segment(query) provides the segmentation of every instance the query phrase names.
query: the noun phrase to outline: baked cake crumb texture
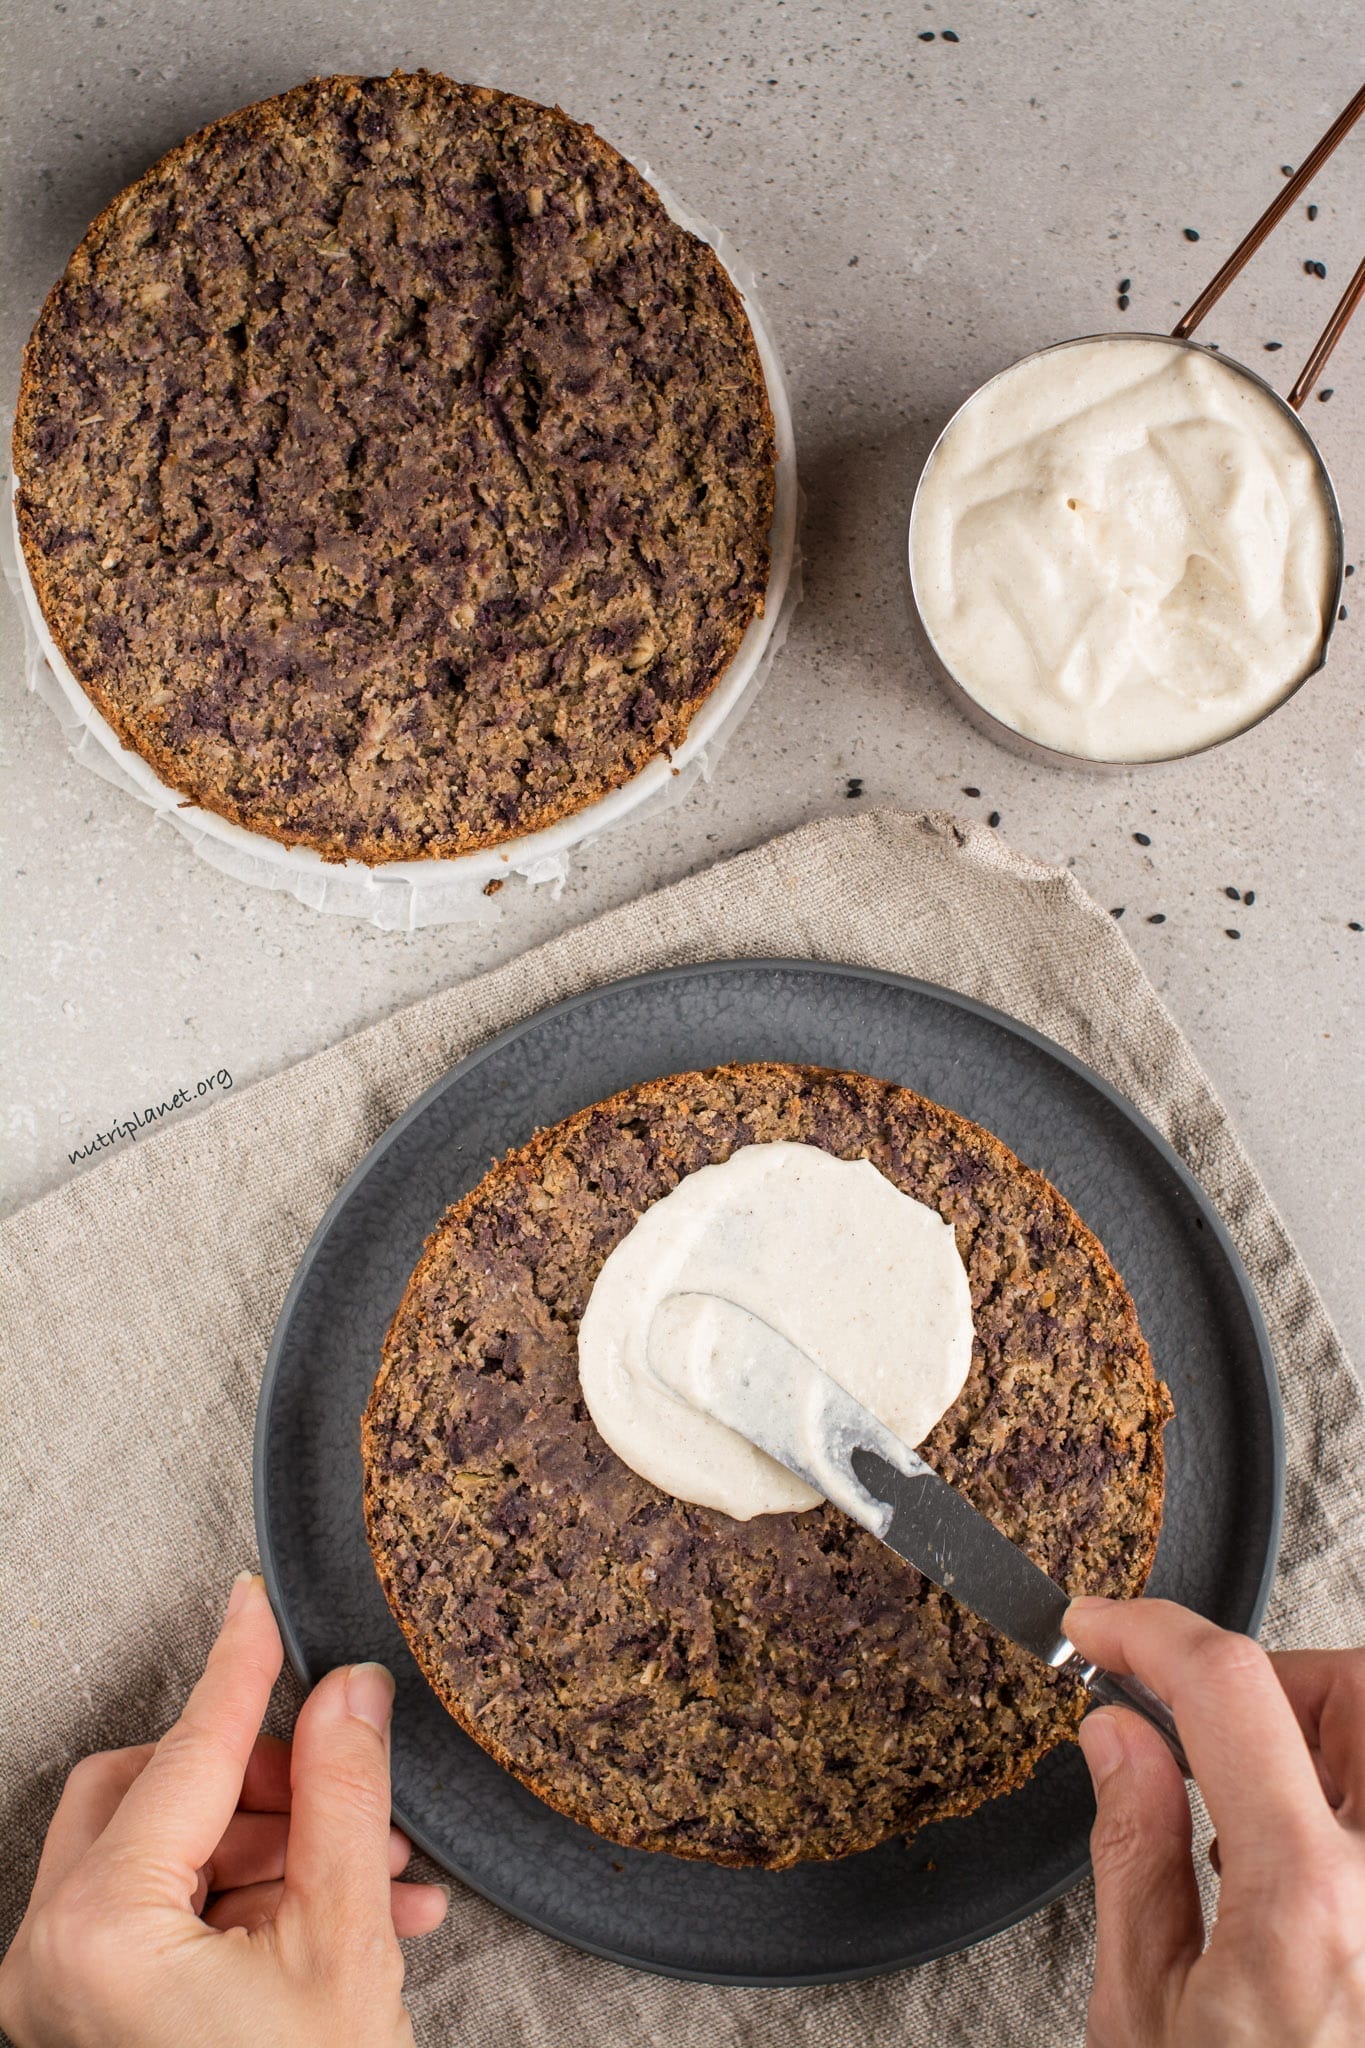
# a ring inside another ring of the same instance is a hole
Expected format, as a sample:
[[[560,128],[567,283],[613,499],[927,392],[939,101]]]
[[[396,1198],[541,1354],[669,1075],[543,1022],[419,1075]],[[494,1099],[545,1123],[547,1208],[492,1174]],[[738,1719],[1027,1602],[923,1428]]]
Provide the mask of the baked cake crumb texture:
[[[678,744],[763,605],[773,500],[774,426],[743,305],[711,248],[673,223],[650,186],[617,152],[555,108],[422,73],[318,79],[215,123],[160,160],[95,221],[48,299],[25,354],[14,446],[21,540],[43,614],[68,665],[121,739],[185,796],[253,830],[340,860],[451,856],[500,843],[581,809]]]
[[[435,1230],[391,1326],[363,1427],[366,1521],[379,1578],[419,1664],[451,1714],[546,1801],[622,1844],[771,1868],[848,1853],[974,1807],[1017,1784],[1080,1720],[1083,1694],[1006,1641],[833,1507],[740,1522],[661,1494],[611,1453],[587,1416],[577,1377],[576,1329],[600,1266],[642,1212],[687,1174],[750,1143],[792,1140],[872,1162],[900,1188],[952,1221],[972,1287],[974,1359],[963,1393],[922,1447],[929,1462],[1069,1590],[1136,1595],[1155,1556],[1163,1490],[1162,1429],[1170,1413],[1127,1293],[1101,1248],[1060,1195],[983,1130],[901,1087],[856,1075],[774,1064],[725,1067],[641,1085],[543,1132],[491,1169]]]

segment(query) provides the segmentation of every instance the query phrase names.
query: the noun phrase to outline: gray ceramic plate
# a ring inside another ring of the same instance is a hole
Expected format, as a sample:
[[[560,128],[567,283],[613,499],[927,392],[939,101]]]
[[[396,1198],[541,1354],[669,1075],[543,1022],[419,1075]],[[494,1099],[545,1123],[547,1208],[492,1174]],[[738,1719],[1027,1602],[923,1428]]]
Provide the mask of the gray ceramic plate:
[[[746,1058],[842,1066],[909,1085],[983,1124],[1058,1186],[1097,1233],[1125,1278],[1177,1412],[1166,1438],[1169,1492],[1153,1587],[1228,1625],[1252,1630],[1261,1617],[1277,1545],[1283,1462],[1279,1405],[1268,1342],[1248,1281],[1220,1219],[1170,1149],[1128,1104],[1063,1051],[1004,1016],[926,984],[870,971],[801,963],[742,961],[666,971],[613,984],[535,1016],[468,1057],[396,1122],[357,1169],[324,1218],[289,1290],[268,1358],[258,1415],[254,1493],[261,1560],[292,1663],[306,1683],[337,1662],[384,1660],[397,1674],[393,1751],[395,1818],[438,1862],[520,1918],[576,1946],[652,1971],[748,1985],[831,1981],[888,1971],[969,1945],[1034,1911],[1084,1875],[1092,1810],[1084,1764],[1073,1744],[1052,1752],[1025,1788],[970,1815],[840,1862],[777,1873],[737,1871],[614,1847],[536,1800],[456,1728],[427,1687],[390,1615],[372,1569],[362,1522],[358,1427],[386,1329],[426,1237],[448,1204],[476,1182],[491,1158],[573,1111],[641,1079]]]

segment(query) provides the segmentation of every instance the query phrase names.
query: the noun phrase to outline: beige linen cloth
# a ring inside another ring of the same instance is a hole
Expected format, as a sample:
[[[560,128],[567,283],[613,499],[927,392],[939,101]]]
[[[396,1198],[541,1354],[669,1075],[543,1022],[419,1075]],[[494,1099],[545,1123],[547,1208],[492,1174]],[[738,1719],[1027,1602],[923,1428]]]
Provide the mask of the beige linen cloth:
[[[713,957],[799,956],[910,972],[1001,1008],[1068,1047],[1127,1095],[1172,1142],[1222,1211],[1256,1284],[1278,1359],[1286,1413],[1288,1482],[1284,1548],[1264,1635],[1272,1642],[1365,1642],[1365,1408],[1318,1295],[1212,1090],[1113,922],[1068,875],[1018,856],[991,831],[941,816],[881,812],[801,830],[588,924],[489,974],[433,997],[195,1118],[128,1147],[5,1226],[3,1686],[3,1940],[21,1914],[43,1830],[70,1763],[89,1749],[140,1740],[169,1723],[199,1669],[234,1572],[254,1559],[250,1467],[253,1410],[268,1340],[290,1277],[331,1197],[381,1130],[450,1065],[499,1029],[570,993],[640,970]],[[408,1995],[420,2042],[483,2048],[609,2048],[645,2042],[675,2048],[835,2048],[835,2044],[1074,2044],[1081,2039],[1094,1932],[1089,1886],[981,1947],[894,1978],[822,1989],[755,1991],[668,1982],[582,1955],[525,1928],[456,1884],[448,1927],[408,1951]],[[286,1725],[297,1695],[282,1687],[278,1725]]]

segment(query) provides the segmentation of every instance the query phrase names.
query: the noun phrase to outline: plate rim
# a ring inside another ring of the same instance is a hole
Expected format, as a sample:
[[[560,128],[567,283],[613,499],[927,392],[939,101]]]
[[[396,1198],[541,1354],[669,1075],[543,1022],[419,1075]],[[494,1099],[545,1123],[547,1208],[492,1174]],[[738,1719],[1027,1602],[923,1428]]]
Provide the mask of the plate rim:
[[[284,1602],[265,1505],[271,1414],[291,1319],[318,1254],[335,1221],[377,1163],[440,1094],[533,1027],[632,987],[716,974],[780,973],[827,975],[886,986],[944,1003],[994,1024],[1059,1062],[1124,1116],[1183,1187],[1218,1244],[1249,1320],[1264,1386],[1270,1429],[1271,1499],[1266,1549],[1246,1625],[1249,1634],[1259,1634],[1276,1572],[1283,1531],[1286,1455],[1283,1408],[1275,1359],[1259,1298],[1222,1214],[1195,1174],[1140,1108],[1102,1075],[1060,1043],[991,1004],[919,977],[855,963],[765,955],[739,955],[647,969],[595,984],[537,1009],[480,1042],[432,1082],[371,1143],[329,1203],[298,1260],[272,1330],[257,1400],[252,1449],[253,1518],[261,1569],[289,1666],[306,1691],[315,1683]],[[801,1988],[869,1980],[967,1951],[1034,1916],[1076,1887],[1091,1867],[1088,1853],[1026,1902],[961,1941],[951,1939],[916,1950],[913,1958],[803,1973],[721,1972],[644,1959],[563,1931],[450,1866],[425,1828],[393,1804],[393,1822],[437,1865],[511,1917],[566,1946],[648,1975],[733,1988]]]

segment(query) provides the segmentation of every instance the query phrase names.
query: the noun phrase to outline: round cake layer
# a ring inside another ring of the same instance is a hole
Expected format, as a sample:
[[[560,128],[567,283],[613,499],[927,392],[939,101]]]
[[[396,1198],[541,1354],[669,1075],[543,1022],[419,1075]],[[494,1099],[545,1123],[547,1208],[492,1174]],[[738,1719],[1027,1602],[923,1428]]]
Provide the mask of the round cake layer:
[[[98,217],[49,297],[26,350],[14,444],[20,538],[44,617],[65,660],[121,740],[192,801],[284,842],[370,862],[457,855],[536,830],[588,805],[676,746],[764,605],[775,452],[766,388],[742,303],[712,250],[673,222],[647,181],[588,128],[523,99],[424,74],[318,79],[217,122],[164,157]]]
[[[549,1803],[622,1844],[769,1868],[845,1854],[975,1806],[1018,1784],[1080,1718],[1081,1694],[992,1631],[832,1506],[741,1522],[661,1493],[615,1457],[592,1425],[578,1387],[576,1330],[598,1270],[641,1213],[691,1172],[751,1143],[789,1139],[866,1160],[954,1225],[971,1286],[975,1330],[971,1371],[961,1396],[921,1448],[931,1463],[1071,1592],[1138,1593],[1155,1555],[1163,1487],[1161,1430],[1170,1413],[1127,1293],[1101,1248],[1060,1195],[984,1130],[902,1087],[853,1074],[764,1063],[659,1079],[580,1112],[494,1165],[432,1235],[393,1321],[363,1427],[366,1520],[379,1579],[420,1666],[448,1710],[486,1749]]]

